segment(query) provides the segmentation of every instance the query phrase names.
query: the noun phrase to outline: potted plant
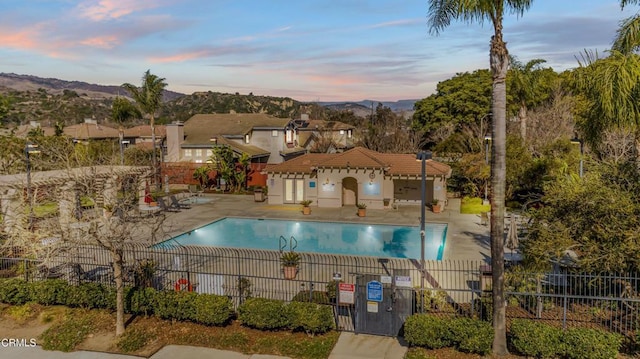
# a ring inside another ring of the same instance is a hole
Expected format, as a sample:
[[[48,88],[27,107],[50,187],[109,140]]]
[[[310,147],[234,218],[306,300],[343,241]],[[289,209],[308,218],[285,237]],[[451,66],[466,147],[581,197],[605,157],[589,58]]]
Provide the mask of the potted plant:
[[[289,251],[282,254],[281,259],[281,263],[283,267],[284,278],[290,280],[295,278],[297,274],[298,270],[298,265],[301,258],[299,254],[293,251]]]
[[[432,211],[435,213],[440,213],[441,211],[441,207],[438,199],[434,199],[432,202]]]
[[[367,207],[365,203],[359,203],[356,205],[358,209],[357,214],[359,217],[363,217],[366,216],[366,207]]]
[[[303,214],[305,215],[309,215],[311,212],[310,207],[309,207],[312,202],[312,200],[304,200],[299,203],[303,206]]]

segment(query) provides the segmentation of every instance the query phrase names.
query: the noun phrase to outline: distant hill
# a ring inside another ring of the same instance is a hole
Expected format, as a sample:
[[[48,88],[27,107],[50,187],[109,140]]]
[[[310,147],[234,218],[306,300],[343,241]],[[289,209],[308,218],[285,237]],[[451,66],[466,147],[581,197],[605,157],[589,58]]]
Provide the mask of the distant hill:
[[[45,126],[53,126],[57,121],[67,125],[81,122],[87,118],[95,119],[102,123],[109,123],[112,101],[117,96],[127,96],[121,86],[92,84],[80,81],[70,81],[9,73],[0,73],[0,94],[10,100],[9,112],[2,121],[3,125],[22,124],[32,121],[39,121]],[[190,95],[165,90],[163,104],[157,118],[158,123],[169,123],[176,120],[185,121],[193,115],[199,113],[265,113],[280,117],[296,118],[300,116],[301,111],[311,111],[321,118],[326,111],[341,112],[351,112],[355,116],[363,118],[371,114],[371,108],[377,106],[378,101],[365,100],[357,102],[337,102],[305,103],[286,97],[259,96],[211,92],[196,92]],[[406,117],[411,114],[416,100],[404,100],[393,102],[380,102],[396,112],[404,112]],[[144,123],[142,119],[131,124]],[[313,109],[319,106],[319,112]]]
[[[52,94],[59,94],[64,92],[64,90],[73,91],[91,98],[111,98],[117,96],[127,96],[126,92],[121,86],[115,85],[102,85],[94,84],[78,81],[69,81],[52,78],[45,78],[29,75],[22,75],[11,73],[0,73],[0,86],[12,89],[18,91],[35,91],[43,89]],[[184,94],[172,91],[164,90],[164,100],[169,101],[184,96]]]

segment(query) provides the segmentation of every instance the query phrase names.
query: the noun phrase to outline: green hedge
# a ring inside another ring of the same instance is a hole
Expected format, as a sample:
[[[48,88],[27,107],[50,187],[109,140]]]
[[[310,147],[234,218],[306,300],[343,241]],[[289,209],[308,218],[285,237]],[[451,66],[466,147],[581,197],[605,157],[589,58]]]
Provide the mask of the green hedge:
[[[459,351],[470,353],[476,353],[482,355],[490,353],[492,348],[494,336],[494,330],[490,323],[476,319],[464,318],[456,318],[452,320],[447,320],[450,334],[449,340]]]
[[[228,297],[209,294],[198,294],[194,292],[188,292],[163,291],[155,293],[153,312],[162,319],[186,320],[209,325],[224,325],[231,319],[233,312],[233,306],[231,301]]]
[[[275,330],[287,328],[291,326],[290,317],[285,303],[281,301],[262,298],[248,298],[238,309],[238,319],[246,326],[258,329]]]
[[[5,279],[0,281],[0,302],[15,305],[21,305],[31,301],[31,293],[30,284],[20,279],[13,278],[11,279]]]
[[[570,328],[563,332],[563,339],[566,349],[565,354],[566,358],[573,359],[613,359],[617,357],[619,349],[622,343],[622,337],[617,334],[594,329],[578,328]]]
[[[510,338],[512,346],[517,352],[523,355],[539,358],[551,358],[561,356],[565,351],[564,344],[562,340],[562,329],[531,320],[519,319],[514,319],[511,324],[510,333]]]
[[[98,283],[83,283],[77,286],[69,285],[67,289],[67,296],[65,304],[71,307],[78,307],[90,309],[95,309],[99,308],[104,309],[110,309],[114,307],[115,297],[115,289],[110,288]]]
[[[68,293],[69,295],[69,285],[65,280],[53,279],[51,280],[41,281],[30,283],[31,294],[30,295],[31,300],[43,305],[59,305],[66,304]]]
[[[315,304],[316,303],[295,302],[291,302],[287,307],[290,319],[290,328],[293,330],[302,330],[309,334],[318,334],[325,333],[335,328],[335,322],[333,314],[333,310],[331,306]]]
[[[450,339],[449,329],[446,321],[431,315],[425,314],[416,314],[407,318],[404,324],[404,339],[411,345],[419,346],[431,349],[437,349],[452,346]]]
[[[154,314],[156,303],[156,290],[152,288],[132,288],[134,289],[127,290],[125,296],[125,308],[129,313],[139,315],[149,315]]]

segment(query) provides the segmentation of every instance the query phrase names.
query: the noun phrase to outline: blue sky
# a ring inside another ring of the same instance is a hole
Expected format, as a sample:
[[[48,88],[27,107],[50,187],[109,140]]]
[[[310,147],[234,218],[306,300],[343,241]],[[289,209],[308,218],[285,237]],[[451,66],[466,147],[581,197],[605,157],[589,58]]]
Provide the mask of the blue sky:
[[[428,7],[426,0],[306,0],[302,1],[266,0],[24,0],[0,2],[0,71],[118,86],[125,82],[138,83],[146,70],[166,79],[169,89],[189,94],[198,91],[208,91],[291,97],[301,101],[391,100],[424,98],[433,93],[438,82],[451,78],[456,73],[488,67],[488,45],[492,31],[490,24],[482,26],[455,22],[438,36],[429,34],[426,19]],[[547,59],[547,65],[559,71],[577,66],[576,57],[584,49],[603,51],[609,47],[620,20],[634,14],[640,7],[633,5],[621,12],[618,0],[536,0],[520,20],[511,14],[505,20],[505,36],[510,52],[524,62],[536,58]]]

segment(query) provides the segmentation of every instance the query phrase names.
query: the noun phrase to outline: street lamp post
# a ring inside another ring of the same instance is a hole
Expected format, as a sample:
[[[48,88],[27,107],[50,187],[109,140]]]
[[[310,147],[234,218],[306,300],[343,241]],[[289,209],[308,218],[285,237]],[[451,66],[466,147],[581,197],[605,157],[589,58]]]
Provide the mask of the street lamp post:
[[[37,144],[34,144],[28,141],[25,146],[26,173],[27,185],[27,197],[29,208],[29,218],[28,227],[29,231],[33,231],[33,219],[34,215],[33,210],[33,194],[31,186],[31,166],[30,155],[33,154],[40,153],[40,151]]]
[[[574,144],[578,144],[579,146],[580,153],[579,166],[579,177],[582,178],[583,176],[583,141],[580,139],[576,137],[576,138],[571,139],[571,143]]]
[[[420,151],[416,156],[416,160],[421,162],[421,210],[420,229],[421,251],[420,255],[421,265],[421,289],[424,289],[425,265],[425,260],[424,256],[425,248],[425,222],[426,194],[426,161],[432,159],[432,152],[428,151]],[[424,299],[421,300],[422,306],[424,306]],[[423,298],[423,294],[421,291],[421,297]]]

